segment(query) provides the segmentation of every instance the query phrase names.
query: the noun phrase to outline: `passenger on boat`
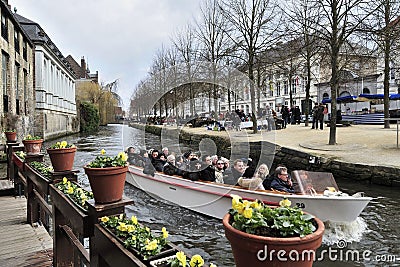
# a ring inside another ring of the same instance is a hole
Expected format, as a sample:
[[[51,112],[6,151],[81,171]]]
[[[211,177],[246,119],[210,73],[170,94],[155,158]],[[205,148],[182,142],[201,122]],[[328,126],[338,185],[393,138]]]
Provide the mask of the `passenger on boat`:
[[[182,176],[183,175],[183,171],[176,166],[176,160],[174,155],[170,155],[167,157],[167,161],[163,167],[163,172],[168,175],[178,175]]]
[[[195,181],[201,180],[201,169],[202,165],[200,161],[198,159],[194,158],[192,158],[189,163],[189,169],[188,171],[184,173],[183,177],[190,180]]]
[[[224,162],[221,160],[217,160],[215,168],[215,182],[220,183],[224,183],[223,177],[224,171]]]
[[[252,178],[254,176],[256,169],[256,167],[251,158],[244,158],[242,159],[246,167],[244,174],[241,176],[247,178]]]
[[[278,166],[275,170],[275,175],[271,183],[271,188],[280,191],[282,191],[290,193],[294,193],[293,184],[291,180],[286,167],[282,166]]]
[[[129,164],[133,165],[137,165],[137,162],[136,164],[138,154],[135,153],[135,151],[134,147],[128,147],[128,149],[126,151],[128,158],[127,160]]]
[[[181,168],[184,162],[184,160],[182,156],[177,156],[175,162],[175,164],[178,168],[183,169]]]
[[[144,168],[145,164],[145,161],[148,160],[149,160],[148,154],[146,150],[140,150],[140,151],[137,157],[136,164],[134,165]]]
[[[169,151],[168,147],[164,147],[163,149],[162,147],[162,153],[166,156],[164,157],[168,157],[169,153]]]
[[[202,158],[203,160],[201,168],[201,180],[205,181],[209,181],[214,182],[216,178],[215,177],[215,169],[212,163],[211,157],[208,155],[204,155]]]
[[[161,154],[159,154],[157,158],[153,159],[152,158],[152,163],[156,171],[162,172],[163,170],[163,168],[166,162],[165,156],[162,152]]]
[[[245,170],[245,167],[243,162],[241,159],[237,159],[234,161],[234,165],[230,172],[226,169],[224,174],[224,180],[225,184],[236,185],[238,181],[239,178],[242,177],[243,174]]]
[[[261,164],[258,168],[253,178],[248,178],[240,177],[238,180],[238,184],[243,187],[246,188],[253,190],[259,189],[264,190],[263,182],[266,178],[268,176],[269,172],[268,166],[265,164]]]
[[[217,155],[213,155],[212,157],[211,155],[212,165],[215,166],[216,166],[218,160],[218,156]]]

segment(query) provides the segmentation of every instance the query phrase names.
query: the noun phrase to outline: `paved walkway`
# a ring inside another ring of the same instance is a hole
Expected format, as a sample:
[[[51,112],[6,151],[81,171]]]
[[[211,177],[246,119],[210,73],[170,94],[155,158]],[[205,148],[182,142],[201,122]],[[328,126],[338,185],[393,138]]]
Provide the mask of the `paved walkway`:
[[[32,226],[26,223],[26,198],[16,198],[8,196],[1,196],[0,201],[0,266],[4,267],[35,266],[41,267],[52,266],[52,247],[53,243],[52,239],[43,226],[32,227]]]
[[[391,124],[391,129],[384,129],[382,125],[354,125],[347,127],[337,127],[336,137],[337,145],[328,145],[330,128],[325,127],[323,131],[311,129],[311,123],[308,128],[302,125],[290,125],[285,129],[268,132],[264,130],[257,134],[252,134],[252,131],[247,130],[249,141],[256,141],[263,140],[275,143],[281,146],[313,154],[346,162],[353,163],[394,167],[400,168],[400,148],[396,148],[396,137],[397,135],[396,124]],[[235,132],[224,132],[210,131],[203,128],[188,128],[186,126],[183,130],[195,133],[206,133],[210,135],[235,135]]]

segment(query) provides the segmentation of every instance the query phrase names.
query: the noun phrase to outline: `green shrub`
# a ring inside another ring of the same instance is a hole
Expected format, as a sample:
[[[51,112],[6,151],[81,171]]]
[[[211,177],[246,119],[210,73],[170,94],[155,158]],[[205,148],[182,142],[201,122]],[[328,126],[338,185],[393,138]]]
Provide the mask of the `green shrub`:
[[[82,102],[80,105],[80,131],[86,133],[90,133],[97,132],[99,129],[100,120],[99,111],[97,107],[93,104],[88,102]]]

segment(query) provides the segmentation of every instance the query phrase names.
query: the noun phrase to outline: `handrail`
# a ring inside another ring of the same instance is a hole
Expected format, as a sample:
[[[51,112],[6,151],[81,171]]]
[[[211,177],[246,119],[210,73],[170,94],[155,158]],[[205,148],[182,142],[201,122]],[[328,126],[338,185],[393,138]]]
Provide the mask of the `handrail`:
[[[90,256],[89,254],[81,243],[75,235],[70,227],[66,225],[59,226],[59,227],[68,239],[69,242],[74,246],[74,250],[78,251],[78,253],[83,257],[80,257],[80,261],[81,259],[85,265],[90,265]]]
[[[77,181],[76,171],[52,173],[51,177],[45,177],[31,166],[28,163],[32,161],[43,161],[43,154],[39,155],[27,156],[23,161],[15,155],[12,148],[18,146],[9,146],[8,160],[8,164],[12,165],[10,175],[15,182],[23,185],[25,189],[25,193],[27,200],[27,221],[31,224],[40,221],[44,224],[48,231],[53,229],[53,266],[82,266],[83,264],[87,266],[106,266],[110,267],[125,266],[136,266],[143,267],[148,266],[148,261],[147,263],[140,259],[130,251],[124,247],[122,243],[107,233],[99,223],[99,218],[112,215],[124,213],[126,205],[133,204],[133,200],[124,198],[117,202],[106,204],[98,204],[91,200],[87,201],[88,209],[85,210],[78,206],[54,184],[60,181],[64,175],[71,181]],[[89,238],[89,246],[90,254],[85,248],[83,244],[83,238]],[[51,216],[53,227],[51,228],[48,223],[49,216]],[[121,255],[121,258],[115,259],[115,255]],[[120,265],[121,261],[125,264]],[[47,201],[51,198],[51,202]]]

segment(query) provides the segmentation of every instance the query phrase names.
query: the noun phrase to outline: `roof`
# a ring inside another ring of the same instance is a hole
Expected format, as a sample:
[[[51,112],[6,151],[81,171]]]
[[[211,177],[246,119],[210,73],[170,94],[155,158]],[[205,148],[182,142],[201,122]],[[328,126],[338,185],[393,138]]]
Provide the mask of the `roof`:
[[[11,12],[9,4],[8,6],[4,1],[0,1],[1,10],[5,12],[7,15],[9,19],[13,21],[16,28],[25,36],[27,41],[32,48],[34,44],[32,41],[27,33],[23,28],[19,22],[19,20],[17,20],[15,16],[16,14]]]
[[[25,31],[28,36],[33,42],[35,45],[42,44],[49,48],[49,49],[58,60],[59,60],[60,64],[64,65],[66,69],[70,72],[70,73],[75,79],[75,74],[73,70],[68,62],[61,52],[57,47],[39,24],[18,14],[15,13],[14,16],[19,23]]]

